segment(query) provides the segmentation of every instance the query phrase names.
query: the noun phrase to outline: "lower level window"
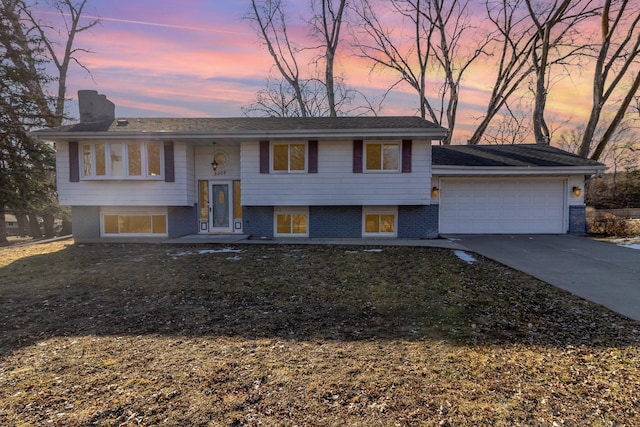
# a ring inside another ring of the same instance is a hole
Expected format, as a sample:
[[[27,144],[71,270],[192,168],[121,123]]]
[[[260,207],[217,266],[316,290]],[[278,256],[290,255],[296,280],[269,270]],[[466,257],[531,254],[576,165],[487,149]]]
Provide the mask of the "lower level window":
[[[276,208],[275,217],[275,227],[276,235],[303,236],[308,236],[308,211],[302,210],[294,210],[290,211],[286,210],[282,210],[282,208]]]
[[[365,209],[363,213],[363,235],[396,236],[396,228],[397,210],[385,208],[380,210],[370,209]]]
[[[104,235],[131,234],[150,234],[167,235],[167,219],[166,215],[117,215],[105,214],[103,217]]]

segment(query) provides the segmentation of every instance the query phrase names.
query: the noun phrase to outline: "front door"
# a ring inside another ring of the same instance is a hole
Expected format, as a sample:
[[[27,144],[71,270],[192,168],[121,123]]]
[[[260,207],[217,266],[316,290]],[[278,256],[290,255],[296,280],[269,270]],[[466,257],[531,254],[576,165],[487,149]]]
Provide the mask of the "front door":
[[[215,182],[211,184],[210,211],[210,231],[232,231],[232,212],[233,204],[231,199],[232,195],[230,191],[231,186],[231,182]]]

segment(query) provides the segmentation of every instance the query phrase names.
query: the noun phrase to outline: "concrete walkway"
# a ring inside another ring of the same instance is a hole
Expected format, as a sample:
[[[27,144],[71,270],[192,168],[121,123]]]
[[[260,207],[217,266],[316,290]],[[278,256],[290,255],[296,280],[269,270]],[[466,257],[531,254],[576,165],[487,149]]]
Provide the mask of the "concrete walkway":
[[[640,321],[640,250],[626,248],[577,236],[565,235],[467,235],[448,237],[472,251],[530,275],[588,300],[595,302],[630,318]]]

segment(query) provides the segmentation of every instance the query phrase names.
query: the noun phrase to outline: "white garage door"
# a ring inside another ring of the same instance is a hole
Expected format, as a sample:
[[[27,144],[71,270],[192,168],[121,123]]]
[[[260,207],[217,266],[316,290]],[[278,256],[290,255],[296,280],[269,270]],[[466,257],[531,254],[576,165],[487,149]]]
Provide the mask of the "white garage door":
[[[476,233],[499,234],[514,233],[565,233],[565,180],[556,178],[535,179],[505,178],[443,178],[440,182],[440,233],[472,234]]]

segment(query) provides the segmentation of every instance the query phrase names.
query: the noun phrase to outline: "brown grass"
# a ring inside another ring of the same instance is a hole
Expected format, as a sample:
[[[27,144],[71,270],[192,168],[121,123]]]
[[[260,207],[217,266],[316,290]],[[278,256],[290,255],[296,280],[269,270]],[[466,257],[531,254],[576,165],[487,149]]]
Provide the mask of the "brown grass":
[[[0,248],[0,425],[101,425],[238,426],[243,425],[298,426],[563,425],[640,425],[640,337],[639,324],[486,259],[468,265],[449,251],[427,248],[369,248],[272,246],[254,245],[233,247],[241,252],[197,253],[201,250],[220,250],[220,246],[181,247],[157,245],[77,245],[69,241],[35,246]]]

